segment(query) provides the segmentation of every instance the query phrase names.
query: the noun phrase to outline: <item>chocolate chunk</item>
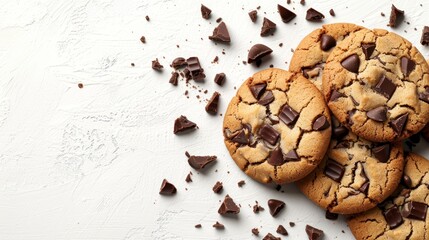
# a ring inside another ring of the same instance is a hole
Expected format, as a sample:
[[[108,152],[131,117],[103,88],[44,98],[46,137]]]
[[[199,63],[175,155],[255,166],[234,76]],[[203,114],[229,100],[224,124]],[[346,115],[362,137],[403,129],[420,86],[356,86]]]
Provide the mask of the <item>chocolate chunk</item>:
[[[262,58],[272,53],[274,51],[265,45],[261,44],[256,44],[249,50],[248,55],[248,59],[247,61],[249,64],[255,62],[262,61]]]
[[[409,201],[411,202],[407,202],[403,207],[402,214],[403,217],[424,221],[425,221],[426,217],[426,213],[427,211],[428,205],[424,203],[413,201]]]
[[[239,131],[238,134],[234,135],[231,139],[232,142],[235,142],[241,144],[248,144],[249,142],[249,140],[245,133],[245,132],[243,129]]]
[[[300,0],[300,4],[303,5],[305,5],[305,0]]]
[[[401,60],[401,70],[405,76],[409,76],[412,71],[414,70],[416,65],[414,61],[406,57],[401,57],[400,62]]]
[[[222,224],[217,221],[216,222],[213,226],[215,228],[219,230],[221,230],[225,228],[223,224]]]
[[[178,82],[179,73],[175,72],[173,72],[171,77],[169,81],[169,83],[170,83],[175,86],[177,86]]]
[[[318,131],[320,131],[326,129],[330,126],[330,124],[327,118],[323,115],[321,115],[315,120],[312,126],[313,130]]]
[[[306,229],[305,229],[308,236],[309,240],[318,240],[322,238],[324,233],[323,232],[322,230],[315,228],[309,225],[306,225]]]
[[[252,22],[256,22],[257,18],[257,11],[255,10],[253,10],[248,13],[248,14]]]
[[[330,101],[335,101],[340,98],[343,97],[345,97],[345,95],[341,93],[336,90],[334,90],[331,92]]]
[[[354,109],[348,112],[348,116],[347,121],[349,125],[353,125],[354,124],[353,119],[352,119],[355,113],[356,113],[356,109]]]
[[[312,8],[311,8],[307,10],[306,19],[308,21],[314,22],[318,22],[322,21],[325,17],[323,14]]]
[[[274,199],[270,199],[269,201],[268,199],[268,205],[270,210],[270,214],[274,217],[285,207],[285,203],[282,201]]]
[[[365,60],[369,60],[376,47],[375,43],[364,43],[361,45],[362,49],[362,50],[365,56]]]
[[[209,19],[212,11],[210,11],[212,10],[208,8],[202,4],[201,5],[201,13],[203,18],[205,19]]]
[[[385,122],[383,121],[387,120],[387,108],[384,106],[379,106],[381,107],[377,107],[371,110],[370,110],[366,113],[367,117],[375,121],[380,122]]]
[[[214,193],[220,193],[222,191],[223,187],[223,186],[222,182],[217,181],[213,187],[212,189]]]
[[[412,188],[412,181],[410,177],[404,174],[402,180],[403,184],[408,188]]]
[[[429,45],[429,28],[428,26],[424,26],[423,30],[422,31],[421,39],[420,41],[422,45]]]
[[[189,165],[193,168],[197,170],[203,169],[206,165],[210,163],[215,161],[218,158],[215,156],[197,156],[191,155],[193,156],[189,156],[188,161]]]
[[[320,46],[323,51],[328,51],[332,48],[336,46],[336,40],[331,36],[327,34],[322,34],[320,41]]]
[[[424,92],[420,92],[419,95],[419,99],[427,103],[429,103],[429,88],[426,87]]]
[[[397,87],[396,86],[393,82],[384,75],[383,75],[374,88],[374,90],[386,97],[388,99],[390,99],[396,90]]]
[[[263,125],[259,131],[259,134],[261,138],[267,142],[272,145],[275,145],[280,135],[281,134],[274,129],[274,128],[269,125],[265,124],[266,125]]]
[[[392,28],[396,27],[398,23],[400,23],[404,15],[404,11],[397,9],[392,3],[390,17],[388,26],[392,27]]]
[[[265,17],[264,16],[263,24],[262,26],[260,35],[263,36],[267,36],[274,32],[276,28],[276,24]]]
[[[238,187],[243,187],[241,186],[245,185],[245,181],[243,180],[241,180],[237,183]]]
[[[289,22],[296,17],[296,14],[284,7],[278,4],[277,6],[279,14],[280,14],[281,18],[284,23],[288,23]]]
[[[218,213],[222,215],[229,214],[237,214],[240,212],[240,208],[236,205],[232,198],[228,195],[226,195],[223,202],[218,210]]]
[[[231,41],[230,36],[225,23],[223,22],[221,22],[214,30],[212,36],[209,36],[209,39],[215,41],[228,43]]]
[[[256,99],[259,99],[265,91],[267,85],[264,83],[259,84],[253,85],[249,87],[252,94]]]
[[[186,79],[187,80],[193,79],[192,78],[191,73],[189,69],[187,68],[186,67],[183,71],[183,74]]]
[[[406,113],[402,115],[395,119],[390,122],[390,125],[395,132],[395,133],[400,134],[401,134],[406,123],[408,118],[408,113]]]
[[[212,114],[216,114],[217,112],[219,100],[220,94],[218,92],[214,92],[211,98],[208,102],[206,106],[205,107],[206,112]]]
[[[185,180],[187,183],[192,182],[192,178],[191,175],[192,177],[192,172],[189,172],[189,173],[186,178]]]
[[[277,237],[276,237],[270,233],[269,233],[261,240],[281,240],[281,238]]]
[[[338,214],[336,213],[332,213],[328,210],[326,210],[325,214],[325,218],[331,220],[337,220],[338,218]]]
[[[300,160],[300,159],[296,151],[295,150],[291,150],[287,153],[286,153],[284,157],[286,161],[295,161]]]
[[[366,194],[368,193],[369,187],[369,183],[370,185],[369,181],[366,182],[362,184],[362,185],[358,190],[363,193]]]
[[[258,104],[266,106],[267,105],[274,101],[274,96],[272,92],[270,91],[266,91],[259,100],[258,103]]]
[[[171,65],[174,69],[176,69],[187,66],[187,63],[185,58],[181,57],[178,57],[174,59]]]
[[[204,69],[201,66],[198,57],[191,57],[187,59],[187,61],[188,67],[185,69],[188,69],[193,80],[197,81],[201,81],[205,79]]]
[[[376,147],[372,149],[372,153],[376,159],[377,158],[380,162],[386,163],[389,159],[390,157],[390,144],[383,144],[383,145]]]
[[[261,207],[257,201],[256,202],[256,203],[253,207],[253,212],[255,213],[259,213],[260,211],[264,211],[264,208],[262,206]]]
[[[220,16],[217,20],[216,18],[216,22],[219,23],[223,20],[222,19]]]
[[[332,137],[335,139],[339,140],[346,136],[347,135],[349,131],[346,127],[342,126],[338,126],[338,127],[333,128]]]
[[[252,234],[255,234],[253,235],[257,236],[259,235],[259,231],[258,228],[254,228],[251,230]]]
[[[324,174],[331,178],[332,179],[337,182],[341,182],[341,180],[345,171],[345,167],[339,163],[334,160],[329,158],[326,163],[325,169],[324,170]]]
[[[272,151],[270,156],[268,160],[266,161],[271,165],[276,166],[280,166],[285,163],[285,160],[283,156],[283,153],[280,147],[277,147],[276,149]]]
[[[146,43],[146,39],[145,36],[141,36],[140,40],[143,44]]]
[[[289,222],[290,227],[294,227],[295,225],[295,223],[293,222]]]
[[[285,229],[283,225],[279,225],[276,231],[277,233],[282,235],[287,236],[288,234],[287,230]]]
[[[158,57],[157,59],[152,61],[152,69],[156,70],[157,71],[162,71],[163,67],[158,60]]]
[[[183,115],[181,116],[175,120],[174,127],[174,134],[175,134],[183,132],[190,130],[194,130],[197,126],[195,123],[187,119],[185,115],[184,117]]]
[[[201,224],[197,224],[193,227],[197,228],[201,228],[203,226]]]
[[[219,73],[215,75],[214,82],[220,86],[222,86],[224,83],[226,79],[226,77],[225,73]]]
[[[394,229],[399,226],[403,223],[403,219],[399,210],[396,205],[393,207],[383,212],[384,217],[386,221],[390,228],[390,229]]]
[[[161,186],[159,194],[164,195],[172,195],[176,193],[177,191],[176,187],[165,179],[164,179]]]
[[[299,113],[297,112],[289,106],[290,105],[285,104],[278,115],[279,119],[284,123],[289,126],[294,124],[297,120],[299,117]]]
[[[360,61],[359,56],[356,54],[352,54],[341,61],[341,65],[346,69],[351,72],[356,73],[358,73],[359,69]]]
[[[335,13],[333,9],[330,9],[329,14],[330,12],[330,15],[334,17],[335,15]]]

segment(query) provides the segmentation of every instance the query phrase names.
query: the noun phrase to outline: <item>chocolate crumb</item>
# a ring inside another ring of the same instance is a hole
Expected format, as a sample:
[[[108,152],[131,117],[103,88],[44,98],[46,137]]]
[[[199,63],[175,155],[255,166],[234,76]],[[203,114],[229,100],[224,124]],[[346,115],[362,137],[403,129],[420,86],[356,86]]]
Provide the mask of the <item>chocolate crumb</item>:
[[[177,190],[176,187],[165,179],[164,179],[161,186],[159,194],[164,195],[171,195],[176,194]]]
[[[422,45],[429,45],[429,26],[424,26],[423,31],[422,29],[421,41],[420,41]]]
[[[257,236],[259,235],[259,231],[258,228],[254,228],[251,230],[252,234],[255,234],[253,235]]]
[[[195,228],[201,228],[203,226],[201,224],[197,224],[196,223]]]
[[[283,43],[279,43],[279,47],[283,47]]]
[[[261,6],[259,6],[255,9],[260,10]]]
[[[213,187],[212,189],[214,193],[220,193],[222,191],[223,187],[223,186],[222,182],[217,181]]]
[[[253,212],[255,213],[259,213],[260,211],[264,211],[264,208],[263,207],[259,205],[258,201],[255,201],[255,205],[253,207]]]
[[[154,59],[152,62],[152,69],[156,70],[157,71],[162,71],[163,67],[163,65],[161,65],[157,57],[155,61]]]
[[[141,36],[140,40],[144,45],[146,43],[146,39],[145,36]]]
[[[245,185],[245,181],[243,180],[242,180],[237,183],[238,185],[238,187],[243,187],[241,186]]]
[[[293,222],[289,222],[290,227],[294,227],[295,225],[295,223]]]
[[[287,4],[290,4],[291,2],[291,0],[287,0]]]
[[[201,4],[201,13],[203,18],[205,19],[209,19],[210,17],[211,11],[212,13],[211,9],[207,8],[207,7]]]
[[[83,88],[83,84],[82,83],[78,83],[78,86],[81,90]]]
[[[215,228],[219,230],[221,230],[225,228],[223,224],[222,224],[217,221],[216,222],[213,226]]]
[[[192,177],[191,179],[192,172],[189,172],[189,173],[186,178],[185,181],[188,182],[186,183],[193,182]]]
[[[335,13],[333,9],[330,9],[329,14],[330,12],[330,15],[334,17],[335,15]]]
[[[256,22],[257,18],[257,11],[255,10],[251,11],[248,13],[248,14],[252,22]]]
[[[213,59],[212,63],[218,63],[219,60],[218,56],[215,56],[214,61]]]
[[[173,72],[171,77],[169,81],[169,83],[170,83],[175,86],[179,85],[178,84],[178,80],[179,74],[177,72]]]
[[[216,18],[216,22],[219,23],[223,20],[222,19],[220,16],[217,20]]]
[[[133,63],[130,64],[132,65],[130,66],[135,67],[135,64]]]
[[[147,15],[146,14],[145,19],[148,21],[150,21],[150,17]]]

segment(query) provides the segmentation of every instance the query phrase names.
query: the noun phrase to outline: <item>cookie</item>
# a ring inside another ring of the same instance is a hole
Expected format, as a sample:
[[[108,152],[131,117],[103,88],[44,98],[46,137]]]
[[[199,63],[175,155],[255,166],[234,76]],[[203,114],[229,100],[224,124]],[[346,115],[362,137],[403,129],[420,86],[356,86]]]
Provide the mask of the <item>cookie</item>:
[[[404,175],[402,183],[391,197],[377,207],[363,213],[355,215],[348,219],[348,224],[354,236],[358,239],[429,239],[429,217],[427,213],[427,209],[429,204],[429,161],[414,153],[410,153],[406,158],[406,164],[404,170]]]
[[[347,131],[345,127],[337,124],[333,120],[333,137],[325,158],[319,166],[313,172],[303,179],[297,182],[297,186],[308,198],[321,207],[327,210],[331,213],[348,214],[358,213],[371,209],[391,195],[398,185],[401,179],[404,163],[403,151],[401,142],[382,144],[372,143],[359,137],[352,133]]]
[[[223,127],[225,144],[231,156],[236,163],[247,175],[260,182],[265,183],[274,182],[279,184],[296,181],[304,177],[317,167],[322,159],[328,147],[331,133],[330,121],[330,114],[322,95],[314,85],[300,74],[295,74],[279,69],[271,68],[256,73],[244,82],[230,102],[224,117]]]
[[[335,47],[327,60],[323,74],[323,93],[330,109],[335,116],[344,125],[349,128],[357,135],[373,142],[389,142],[402,140],[420,131],[429,120],[429,67],[422,55],[411,43],[398,35],[384,30],[371,30],[363,29],[350,35]]]
[[[305,37],[303,39],[295,50],[290,63],[289,70],[293,72],[300,72],[313,83],[314,83],[320,91],[322,88],[322,74],[325,63],[329,55],[335,46],[351,33],[362,29],[363,27],[348,23],[336,23],[330,24],[323,25],[321,29],[316,29]]]

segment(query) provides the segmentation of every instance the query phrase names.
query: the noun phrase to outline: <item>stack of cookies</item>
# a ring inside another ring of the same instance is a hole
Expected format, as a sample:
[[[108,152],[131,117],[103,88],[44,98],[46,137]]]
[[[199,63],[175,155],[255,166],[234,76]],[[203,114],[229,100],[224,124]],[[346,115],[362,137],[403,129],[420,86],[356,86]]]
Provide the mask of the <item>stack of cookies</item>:
[[[280,184],[295,182],[301,191],[315,203],[326,210],[328,219],[340,214],[347,215],[349,226],[357,239],[429,239],[429,218],[426,213],[429,202],[429,161],[418,155],[404,152],[402,141],[420,132],[429,120],[429,67],[423,56],[409,41],[394,33],[379,29],[370,30],[353,24],[339,23],[327,25],[312,32],[301,41],[292,58],[289,71],[272,68],[258,72],[244,82],[231,101],[225,114],[223,128],[226,146],[235,162],[247,175],[262,183],[274,182]]]

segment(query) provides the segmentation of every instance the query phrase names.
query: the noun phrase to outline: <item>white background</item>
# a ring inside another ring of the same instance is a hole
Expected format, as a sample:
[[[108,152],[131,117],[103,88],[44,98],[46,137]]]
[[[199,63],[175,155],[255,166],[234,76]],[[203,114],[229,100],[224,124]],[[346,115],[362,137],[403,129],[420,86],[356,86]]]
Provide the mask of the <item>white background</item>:
[[[335,221],[325,220],[324,211],[315,206],[291,185],[283,187],[284,193],[276,191],[272,185],[267,186],[254,182],[238,169],[224,147],[221,129],[222,117],[208,115],[204,110],[205,102],[197,100],[196,95],[201,95],[203,100],[209,98],[214,90],[222,93],[219,112],[224,112],[229,101],[235,93],[234,88],[258,69],[241,63],[247,56],[247,51],[254,43],[264,43],[274,50],[273,57],[260,68],[270,65],[286,69],[294,48],[305,35],[322,24],[305,21],[305,12],[311,6],[325,14],[324,23],[351,22],[370,28],[387,28],[391,0],[361,1],[308,0],[304,7],[297,2],[287,6],[286,1],[271,1],[229,0],[203,1],[213,12],[210,21],[202,19],[200,12],[200,1],[190,0],[79,0],[69,1],[47,0],[41,1],[1,0],[0,15],[0,239],[254,239],[249,230],[258,226],[263,237],[267,232],[275,233],[278,224],[284,224],[290,235],[287,239],[306,239],[305,225],[309,224],[325,230],[325,239],[353,239],[343,219]],[[208,90],[207,94],[201,93],[181,81],[177,87],[168,84],[171,60],[180,56],[199,56],[207,76],[206,82],[198,85],[198,89]],[[394,31],[411,40],[428,58],[429,48],[419,44],[422,27],[428,24],[429,2],[420,1],[394,1],[398,8],[405,10],[410,26],[404,23]],[[218,155],[218,162],[199,175],[193,170],[193,182],[188,184],[183,180],[191,169],[184,154],[186,150],[195,155]],[[228,27],[232,40],[230,45],[215,44],[207,38],[215,26],[217,17],[222,17]],[[222,217],[216,212],[225,194],[230,194],[242,207],[238,218]],[[172,133],[174,120],[182,114],[199,125],[199,129],[187,135],[177,136]],[[286,201],[286,208],[276,219],[270,216],[266,203],[270,197]],[[273,37],[259,37],[263,15],[276,23],[278,28]],[[277,2],[295,11],[298,16],[290,24],[284,24],[277,13]],[[162,197],[158,193],[161,182],[165,177],[179,188],[175,197]],[[221,88],[213,83],[214,74],[225,71],[228,82]],[[151,69],[151,60],[158,58],[166,69],[160,74]],[[219,196],[210,190],[216,181],[224,182],[224,191]],[[257,199],[267,210],[255,215],[249,206],[254,204]],[[251,22],[247,13],[260,5],[257,23]],[[214,230],[211,225],[218,220],[227,226],[224,231]],[[327,11],[332,7],[338,16],[332,18]],[[242,188],[237,188],[237,182],[243,179],[247,182]],[[220,58],[218,65],[210,63],[216,55]],[[143,45],[139,40],[143,34],[148,42]],[[191,91],[189,100],[183,94],[185,90]],[[289,220],[297,223],[294,228],[289,227]],[[193,227],[198,223],[204,225],[200,230]],[[150,15],[150,23],[145,20],[145,15]],[[83,89],[78,89],[78,83],[83,83]]]

